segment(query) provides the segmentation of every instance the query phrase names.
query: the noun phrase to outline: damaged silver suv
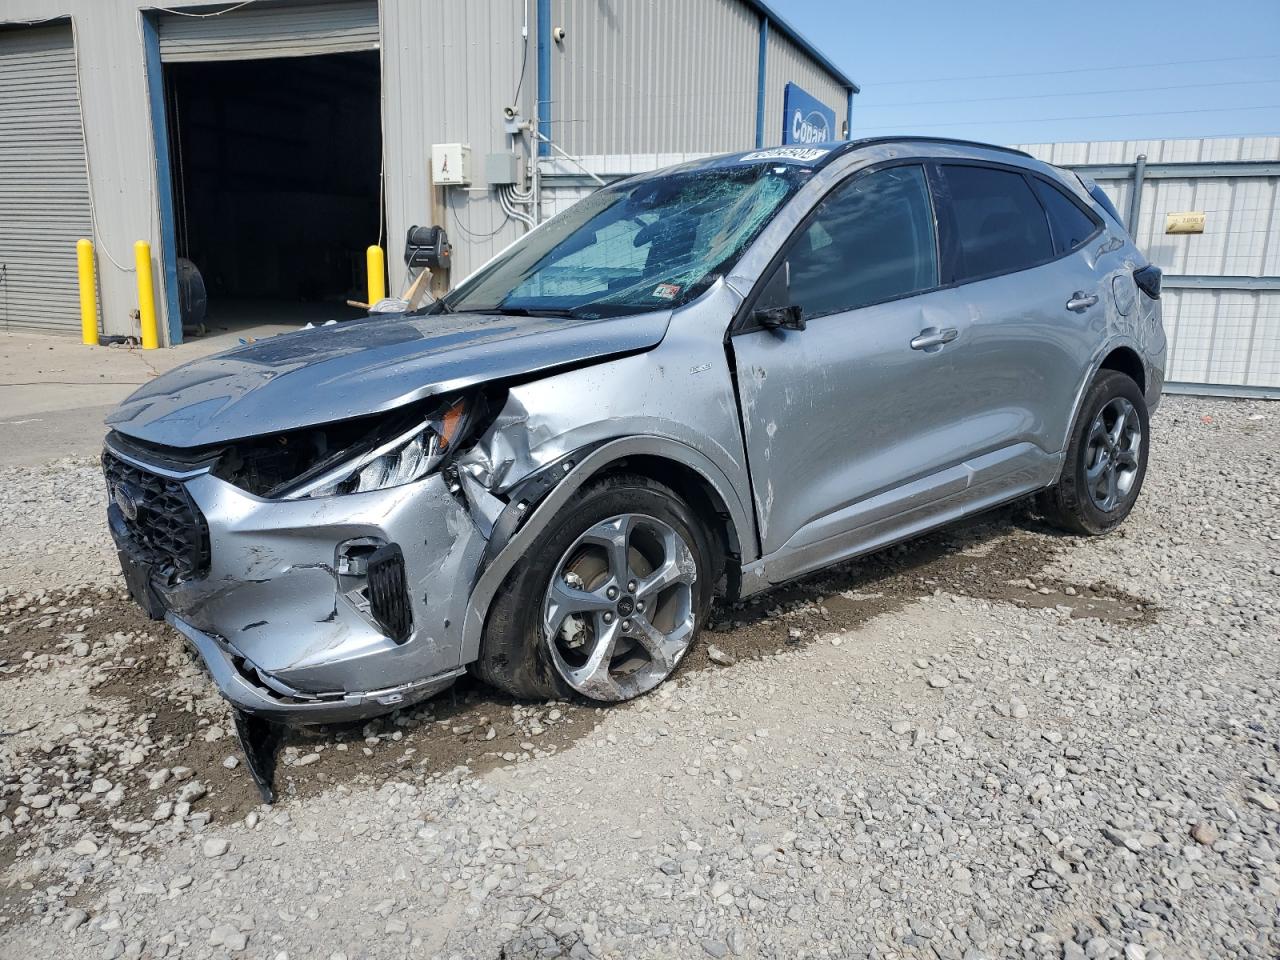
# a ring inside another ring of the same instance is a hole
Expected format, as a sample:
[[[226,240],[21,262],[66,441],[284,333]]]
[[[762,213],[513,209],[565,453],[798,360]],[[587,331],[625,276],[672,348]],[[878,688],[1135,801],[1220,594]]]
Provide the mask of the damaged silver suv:
[[[112,413],[104,457],[110,526],[132,595],[154,617],[164,617],[195,646],[223,694],[244,713],[297,724],[352,719],[405,706],[439,691],[468,669],[516,697],[622,701],[653,689],[681,663],[716,597],[739,598],[1012,499],[1036,493],[1045,516],[1075,534],[1103,534],[1125,519],[1142,487],[1150,435],[1148,415],[1160,398],[1166,345],[1159,312],[1160,274],[1135,247],[1105,196],[1088,181],[1009,149],[911,137],[768,149],[710,159],[627,179],[593,194],[516,242],[446,296],[418,313],[375,317],[264,339],[155,378]]]

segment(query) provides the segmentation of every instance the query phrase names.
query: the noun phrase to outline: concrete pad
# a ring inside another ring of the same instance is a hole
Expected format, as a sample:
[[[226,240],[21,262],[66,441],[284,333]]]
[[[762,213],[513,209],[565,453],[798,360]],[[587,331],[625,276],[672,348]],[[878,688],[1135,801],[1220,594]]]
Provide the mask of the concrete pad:
[[[106,429],[102,421],[110,409],[152,378],[192,360],[236,347],[242,337],[260,338],[297,329],[296,325],[272,324],[249,329],[233,330],[190,341],[176,347],[148,351],[126,346],[87,346],[70,337],[22,332],[0,332],[0,466],[30,465],[65,456],[97,456]]]

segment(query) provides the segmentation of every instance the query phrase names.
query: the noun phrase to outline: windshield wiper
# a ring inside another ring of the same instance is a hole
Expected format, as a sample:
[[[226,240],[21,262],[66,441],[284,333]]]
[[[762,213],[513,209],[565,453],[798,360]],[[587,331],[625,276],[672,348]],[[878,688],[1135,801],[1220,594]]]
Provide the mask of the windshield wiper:
[[[491,308],[473,310],[459,311],[465,313],[495,313],[510,316],[577,318],[581,316],[577,308],[531,308],[499,305]]]

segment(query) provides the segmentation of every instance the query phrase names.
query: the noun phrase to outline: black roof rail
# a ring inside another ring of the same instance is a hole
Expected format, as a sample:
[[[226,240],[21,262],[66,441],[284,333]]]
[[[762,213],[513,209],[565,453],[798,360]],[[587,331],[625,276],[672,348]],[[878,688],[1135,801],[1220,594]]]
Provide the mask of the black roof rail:
[[[898,135],[863,138],[848,141],[835,150],[822,161],[823,165],[846,153],[869,146],[892,143],[907,142],[919,142],[971,147],[998,151],[1034,160],[1036,158],[1030,154],[1014,148],[975,141],[953,138],[922,135]]]

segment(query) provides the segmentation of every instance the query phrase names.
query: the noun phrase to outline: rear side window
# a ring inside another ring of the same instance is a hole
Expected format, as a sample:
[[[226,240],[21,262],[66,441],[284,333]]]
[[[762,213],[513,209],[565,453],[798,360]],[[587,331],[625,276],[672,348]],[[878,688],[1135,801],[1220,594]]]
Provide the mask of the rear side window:
[[[801,307],[805,317],[815,317],[878,303],[935,287],[939,281],[933,215],[923,169],[915,165],[894,167],[859,176],[836,188],[820,205],[811,221],[788,252],[790,275],[790,302]]]
[[[1051,231],[1057,253],[1062,254],[1076,249],[1094,234],[1099,224],[1062,190],[1046,181],[1034,176],[1032,182],[1048,216]]]
[[[1025,269],[1052,259],[1055,253],[1044,210],[1024,177],[1019,173],[990,167],[943,165],[942,172],[948,185],[961,255],[959,280],[973,279]]]

